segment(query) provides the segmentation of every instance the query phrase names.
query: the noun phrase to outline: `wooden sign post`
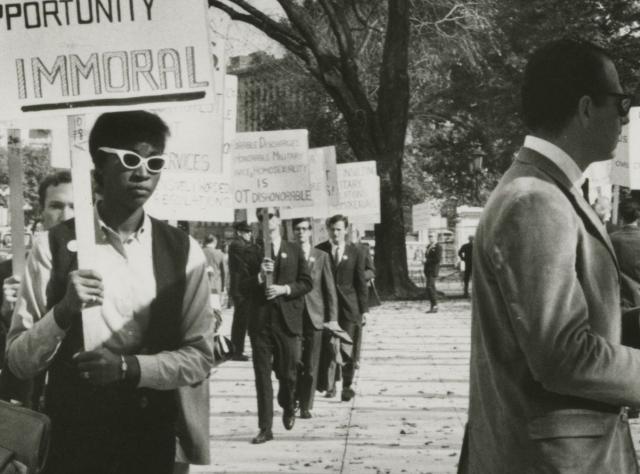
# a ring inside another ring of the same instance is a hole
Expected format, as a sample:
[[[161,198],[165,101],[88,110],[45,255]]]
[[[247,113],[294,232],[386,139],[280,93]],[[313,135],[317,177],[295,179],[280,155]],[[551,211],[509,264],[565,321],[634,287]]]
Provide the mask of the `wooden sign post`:
[[[23,168],[21,152],[20,133],[20,129],[9,129],[8,134],[9,164],[9,181],[10,197],[9,201],[11,225],[12,249],[12,270],[14,275],[22,275],[24,271],[26,251],[25,244],[24,208],[23,187]]]

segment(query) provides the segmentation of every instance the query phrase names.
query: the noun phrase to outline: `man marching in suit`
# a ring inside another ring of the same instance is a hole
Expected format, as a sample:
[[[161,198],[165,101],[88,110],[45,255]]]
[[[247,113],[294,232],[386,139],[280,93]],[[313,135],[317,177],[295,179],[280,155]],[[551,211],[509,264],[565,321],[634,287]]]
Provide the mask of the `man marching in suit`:
[[[312,286],[311,278],[303,252],[299,245],[281,239],[279,215],[275,212],[270,214],[268,224],[272,258],[264,258],[262,262],[256,261],[250,266],[252,276],[242,284],[249,290],[245,293],[252,295],[249,328],[258,405],[259,433],[252,441],[253,444],[260,444],[273,439],[272,431],[273,413],[273,393],[271,375],[272,368],[279,381],[278,403],[283,408],[283,424],[287,430],[293,429],[295,419],[295,395],[297,372],[297,364],[300,358],[300,340],[303,330],[304,295],[310,291]],[[267,274],[272,274],[273,284],[266,286]]]
[[[434,233],[429,233],[428,237],[429,243],[426,248],[425,252],[424,269],[424,273],[426,277],[426,285],[427,295],[430,301],[430,313],[437,313],[438,309],[437,302],[437,292],[435,284],[438,276],[442,257],[442,248],[437,241]]]
[[[298,373],[297,397],[300,404],[300,418],[307,419],[312,417],[311,413],[317,384],[324,323],[328,322],[337,328],[337,300],[336,289],[329,255],[319,249],[312,247],[310,243],[311,232],[311,223],[309,219],[298,219],[293,221],[293,228],[297,241],[301,245],[311,275],[313,286],[312,290],[304,296],[305,303],[303,327],[302,358]]]
[[[368,316],[368,290],[365,275],[365,256],[356,244],[346,242],[346,233],[348,226],[348,217],[337,214],[327,220],[327,229],[331,240],[319,244],[317,248],[329,254],[332,264],[338,299],[338,321],[340,326],[353,340],[356,336],[358,329],[361,325],[364,317]],[[352,357],[347,360],[343,369],[343,387],[341,397],[342,401],[350,401],[356,394],[351,387],[354,374],[354,358]]]
[[[607,231],[580,191],[582,173],[591,163],[612,158],[623,125],[627,124],[632,97],[623,93],[615,66],[607,52],[590,43],[563,39],[543,46],[534,53],[525,69],[522,91],[523,117],[530,132],[522,149],[491,195],[481,217],[474,241],[469,419],[458,472],[466,473],[586,473],[638,474],[638,466],[625,406],[640,406],[640,351],[621,344],[622,328],[619,267]],[[637,321],[633,337],[638,340]]]

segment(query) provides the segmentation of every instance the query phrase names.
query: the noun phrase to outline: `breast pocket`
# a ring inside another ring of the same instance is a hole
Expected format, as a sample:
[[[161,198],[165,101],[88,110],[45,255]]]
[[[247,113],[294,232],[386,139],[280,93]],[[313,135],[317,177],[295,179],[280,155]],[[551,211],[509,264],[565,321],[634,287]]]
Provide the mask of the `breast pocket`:
[[[608,431],[608,424],[616,415],[611,415],[579,410],[552,412],[533,419],[528,423],[527,428],[529,437],[532,442],[537,466],[533,472],[538,473],[581,474],[595,472],[602,473],[609,472],[602,464],[605,459],[608,446],[605,437]]]

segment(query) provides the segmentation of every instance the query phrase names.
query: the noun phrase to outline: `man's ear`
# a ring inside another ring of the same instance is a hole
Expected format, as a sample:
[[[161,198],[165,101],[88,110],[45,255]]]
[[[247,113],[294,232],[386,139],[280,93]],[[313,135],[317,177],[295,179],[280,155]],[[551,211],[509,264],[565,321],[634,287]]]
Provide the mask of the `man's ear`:
[[[92,172],[92,175],[95,186],[95,190],[100,193],[102,192],[103,184],[103,174],[102,169],[99,168],[95,166]]]
[[[593,116],[593,109],[594,105],[593,100],[589,95],[585,95],[580,98],[578,103],[577,110],[578,118],[581,124],[585,129],[588,125]]]

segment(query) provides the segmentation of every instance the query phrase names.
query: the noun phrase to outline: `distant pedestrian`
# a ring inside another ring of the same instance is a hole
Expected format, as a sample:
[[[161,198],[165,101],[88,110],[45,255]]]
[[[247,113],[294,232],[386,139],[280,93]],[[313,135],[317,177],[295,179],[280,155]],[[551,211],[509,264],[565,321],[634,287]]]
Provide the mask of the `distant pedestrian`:
[[[468,236],[468,242],[462,245],[459,250],[458,255],[464,264],[464,298],[469,296],[468,288],[470,279],[472,274],[472,266],[473,244],[474,236]]]
[[[638,226],[640,218],[640,196],[634,192],[620,204],[619,215],[622,226],[610,235],[611,241],[619,263],[621,278],[621,305],[624,310],[640,306],[640,227]]]
[[[235,223],[236,236],[228,246],[228,264],[230,280],[229,294],[233,301],[234,310],[231,331],[231,339],[235,353],[231,360],[242,361],[247,361],[248,357],[244,353],[244,348],[248,325],[250,308],[250,295],[240,283],[249,277],[249,264],[258,258],[259,250],[252,240],[252,230],[245,220]]]
[[[442,258],[442,247],[437,241],[434,233],[429,233],[428,237],[429,243],[425,249],[424,266],[424,272],[426,279],[426,286],[427,296],[430,302],[430,313],[437,313],[438,309],[438,305],[436,285],[436,280],[439,274],[440,266]]]

